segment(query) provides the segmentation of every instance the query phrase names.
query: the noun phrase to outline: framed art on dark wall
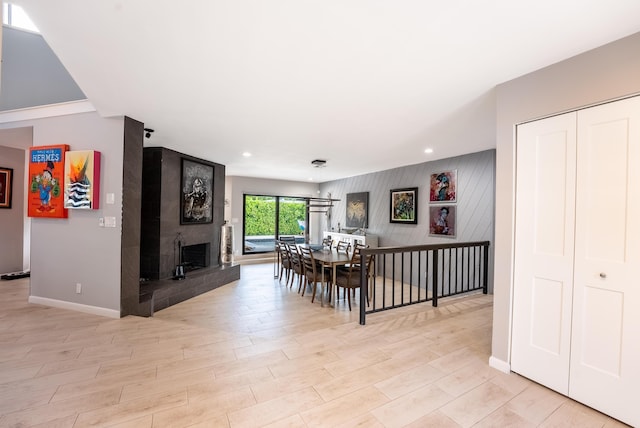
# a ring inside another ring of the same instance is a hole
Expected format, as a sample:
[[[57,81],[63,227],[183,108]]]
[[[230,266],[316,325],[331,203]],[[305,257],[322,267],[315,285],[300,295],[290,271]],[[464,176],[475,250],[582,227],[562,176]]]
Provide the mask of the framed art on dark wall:
[[[181,190],[181,213],[180,224],[196,224],[209,223],[213,222],[213,188],[214,166],[187,159],[182,159]]]
[[[394,223],[417,224],[418,206],[418,187],[413,188],[397,189],[392,189],[390,192],[390,222]]]
[[[11,168],[0,167],[0,208],[11,208],[12,196],[12,191],[13,169]]]

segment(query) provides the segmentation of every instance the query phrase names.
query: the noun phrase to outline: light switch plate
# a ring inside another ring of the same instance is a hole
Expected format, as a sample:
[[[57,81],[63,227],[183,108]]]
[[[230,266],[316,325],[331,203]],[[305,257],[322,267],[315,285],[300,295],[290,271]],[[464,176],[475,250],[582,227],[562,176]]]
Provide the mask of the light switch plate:
[[[114,217],[105,217],[104,219],[105,223],[105,227],[115,228],[116,226],[116,218]]]

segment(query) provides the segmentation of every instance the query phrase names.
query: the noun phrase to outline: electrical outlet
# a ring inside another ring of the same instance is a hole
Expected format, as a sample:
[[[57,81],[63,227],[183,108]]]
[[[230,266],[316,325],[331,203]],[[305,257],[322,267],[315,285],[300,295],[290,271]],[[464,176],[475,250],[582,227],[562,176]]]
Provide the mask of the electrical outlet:
[[[76,293],[79,294],[80,294],[82,290],[82,286],[81,283],[76,283]]]
[[[104,218],[100,217],[102,218],[99,218],[99,227],[104,227],[105,225]]]

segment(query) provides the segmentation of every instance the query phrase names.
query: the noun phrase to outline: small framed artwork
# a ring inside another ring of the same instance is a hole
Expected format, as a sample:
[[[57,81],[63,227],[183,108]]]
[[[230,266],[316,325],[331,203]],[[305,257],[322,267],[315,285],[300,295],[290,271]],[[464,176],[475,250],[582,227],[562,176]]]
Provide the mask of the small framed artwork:
[[[394,223],[417,224],[418,206],[418,187],[413,188],[397,189],[392,189],[390,192],[390,222]]]
[[[181,224],[200,224],[213,222],[213,188],[214,166],[195,161],[186,159],[182,159],[181,190]]]
[[[457,177],[457,173],[456,169],[451,171],[446,171],[437,173],[431,175],[430,186],[430,203],[449,202],[456,202]]]
[[[70,151],[66,152],[64,169],[64,207],[68,209],[91,209],[95,210],[99,209],[100,169],[100,152],[93,150],[87,150],[83,151]]]
[[[430,217],[430,235],[433,236],[456,237],[456,205],[429,205]]]
[[[5,208],[10,209],[12,201],[13,169],[11,168],[0,167],[0,208]]]
[[[361,192],[359,193],[350,193],[346,195],[346,227],[353,228],[368,228],[368,198],[369,192]]]

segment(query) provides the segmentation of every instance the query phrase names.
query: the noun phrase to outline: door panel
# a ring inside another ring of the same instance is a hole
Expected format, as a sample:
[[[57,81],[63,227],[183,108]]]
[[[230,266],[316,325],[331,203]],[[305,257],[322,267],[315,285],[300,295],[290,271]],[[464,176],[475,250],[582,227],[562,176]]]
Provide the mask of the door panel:
[[[585,224],[583,229],[587,252],[586,257],[591,260],[625,261],[625,238],[627,234],[626,209],[628,186],[628,163],[629,140],[628,131],[629,121],[627,117],[593,124],[581,129],[587,138],[580,141],[579,155],[581,160],[580,169],[582,173],[580,185],[584,187],[582,203],[586,212],[583,216]]]
[[[581,306],[580,321],[582,333],[582,352],[580,352],[580,364],[605,373],[610,376],[617,377],[621,376],[621,363],[622,325],[623,293],[608,290],[594,287],[584,287],[583,301]],[[599,314],[599,316],[589,316],[593,314]]]
[[[640,170],[640,97],[630,99],[586,109],[578,113],[578,132],[576,214],[576,243],[571,363],[569,395],[573,398],[635,426],[640,426],[640,410],[638,406],[638,386],[640,382],[640,274]]]
[[[571,113],[518,126],[517,133],[516,232],[511,369],[564,394],[568,394],[574,239],[575,197],[575,127],[576,113]]]
[[[530,345],[548,353],[554,356],[560,357],[562,346],[561,347],[563,317],[564,313],[562,303],[563,282],[549,280],[541,278],[534,278],[531,299],[531,336]]]

